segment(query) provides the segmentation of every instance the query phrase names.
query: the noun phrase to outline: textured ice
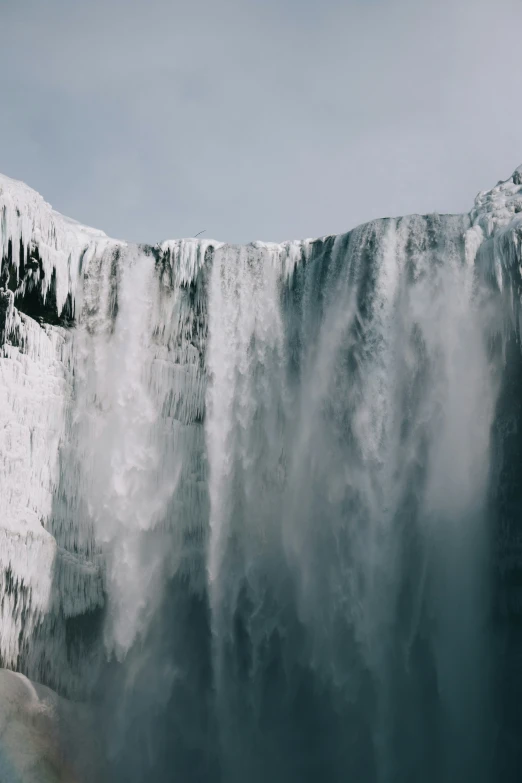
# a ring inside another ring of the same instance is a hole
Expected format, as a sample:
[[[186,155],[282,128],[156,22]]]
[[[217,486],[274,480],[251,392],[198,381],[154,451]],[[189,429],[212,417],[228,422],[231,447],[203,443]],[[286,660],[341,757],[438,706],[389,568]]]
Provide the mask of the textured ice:
[[[480,192],[477,196],[471,214],[472,221],[475,225],[479,225],[486,237],[490,237],[498,228],[519,223],[522,219],[522,165],[507,180],[498,182],[496,186],[489,190]]]

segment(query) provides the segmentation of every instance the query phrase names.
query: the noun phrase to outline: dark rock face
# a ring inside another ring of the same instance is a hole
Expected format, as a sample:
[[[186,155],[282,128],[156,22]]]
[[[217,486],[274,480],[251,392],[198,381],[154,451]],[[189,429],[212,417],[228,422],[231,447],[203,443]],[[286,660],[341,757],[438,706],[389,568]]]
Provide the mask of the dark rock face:
[[[0,291],[0,344],[3,345],[6,339],[6,325],[10,310],[13,305],[13,296],[7,291]]]

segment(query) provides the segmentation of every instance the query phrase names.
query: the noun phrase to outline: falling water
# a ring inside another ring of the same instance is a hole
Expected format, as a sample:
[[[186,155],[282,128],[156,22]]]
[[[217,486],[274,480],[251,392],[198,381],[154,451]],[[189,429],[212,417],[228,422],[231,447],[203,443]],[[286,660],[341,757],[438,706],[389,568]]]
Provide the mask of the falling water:
[[[303,246],[301,262],[289,265],[280,253],[257,247],[216,252],[210,285],[208,365],[210,374],[207,429],[210,482],[209,584],[218,713],[229,779],[315,780],[329,770],[330,779],[391,780],[478,780],[489,760],[483,752],[488,710],[486,511],[490,436],[498,384],[498,369],[487,347],[492,327],[488,301],[477,291],[471,249],[465,247],[465,218],[412,218],[371,223],[348,235]]]

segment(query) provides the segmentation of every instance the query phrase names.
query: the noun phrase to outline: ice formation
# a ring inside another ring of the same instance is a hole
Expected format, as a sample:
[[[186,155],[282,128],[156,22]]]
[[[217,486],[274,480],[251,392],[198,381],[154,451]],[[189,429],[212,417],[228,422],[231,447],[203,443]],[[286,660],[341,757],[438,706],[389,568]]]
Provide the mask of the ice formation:
[[[334,238],[238,246],[190,238],[151,246],[127,244],[64,218],[23,184],[0,177],[0,662],[71,697],[94,698],[102,709],[113,781],[167,780],[174,769],[184,781],[263,782],[319,780],[493,780],[502,756],[508,756],[516,719],[510,718],[491,747],[487,740],[501,719],[492,704],[491,678],[495,678],[505,714],[511,703],[503,678],[516,654],[509,621],[522,607],[516,581],[522,563],[516,519],[520,502],[512,476],[518,453],[516,436],[522,417],[514,390],[522,376],[519,343],[522,282],[522,172],[518,168],[512,177],[478,196],[469,216],[431,215],[377,220]]]

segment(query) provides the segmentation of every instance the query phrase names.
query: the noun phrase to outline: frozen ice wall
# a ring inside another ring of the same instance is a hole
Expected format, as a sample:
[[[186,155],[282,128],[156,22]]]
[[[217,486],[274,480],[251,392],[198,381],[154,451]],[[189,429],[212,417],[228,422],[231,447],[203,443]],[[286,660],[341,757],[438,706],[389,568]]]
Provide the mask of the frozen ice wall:
[[[96,254],[110,241],[100,232],[86,230],[53,212],[40,196],[22,184],[2,177],[0,181],[0,246],[2,250],[0,324],[1,339],[0,358],[1,433],[0,438],[0,534],[2,541],[0,560],[1,607],[0,660],[3,665],[21,670],[35,678],[72,693],[80,687],[82,653],[70,642],[74,618],[103,603],[101,568],[92,552],[76,546],[73,520],[68,520],[69,535],[57,536],[55,518],[64,461],[63,451],[70,437],[69,427],[74,386],[71,331],[62,326],[73,321],[77,280],[87,248]]]
[[[111,781],[168,780],[238,782],[342,780],[389,781],[509,780],[517,724],[514,665],[518,652],[519,497],[514,479],[519,451],[520,307],[522,178],[519,172],[478,197],[469,216],[432,215],[378,220],[339,237],[239,247],[189,239],[149,247],[129,245],[67,220],[22,184],[0,178],[2,269],[0,299],[0,658],[3,665],[99,706]]]
[[[68,693],[85,693],[92,686],[101,661],[110,656],[123,657],[140,632],[144,632],[167,574],[180,570],[192,573],[201,548],[206,506],[203,467],[202,426],[205,386],[202,344],[206,334],[206,303],[202,295],[204,265],[213,251],[212,243],[190,241],[168,242],[157,248],[129,246],[62,218],[33,191],[4,177],[0,182],[2,269],[2,405],[1,498],[0,533],[7,543],[2,548],[3,619],[0,632],[0,661]]]
[[[15,309],[13,292],[1,292],[2,345],[0,356],[0,550],[1,619],[0,656],[4,665],[15,667],[20,664],[20,656],[33,656],[33,639],[39,624],[53,603],[53,576],[57,550],[56,541],[44,527],[52,512],[53,494],[59,475],[58,450],[64,431],[66,401],[71,387],[66,355],[66,341],[62,330],[41,326]],[[47,653],[40,649],[40,654],[47,659]]]

